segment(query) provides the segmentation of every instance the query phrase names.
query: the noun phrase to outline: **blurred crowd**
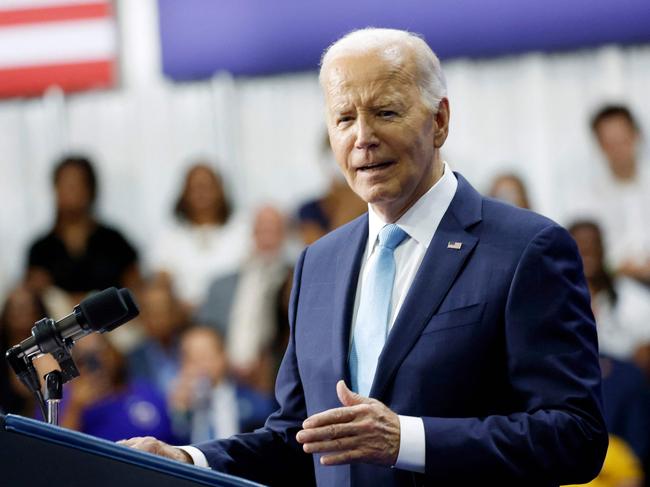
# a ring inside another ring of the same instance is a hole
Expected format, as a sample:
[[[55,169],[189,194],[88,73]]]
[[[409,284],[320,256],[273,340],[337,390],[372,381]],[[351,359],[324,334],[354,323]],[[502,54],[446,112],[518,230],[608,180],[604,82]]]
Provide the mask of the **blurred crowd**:
[[[610,446],[602,473],[590,485],[596,486],[629,487],[650,485],[650,374],[650,161],[641,160],[642,132],[629,107],[618,105],[603,106],[591,119],[591,129],[607,165],[602,177],[575,182],[577,199],[570,211],[574,216],[566,224],[577,245],[582,260],[597,326],[602,376],[602,387],[605,417],[610,435]],[[488,194],[524,208],[532,209],[524,180],[516,174],[497,175]]]
[[[214,164],[203,160],[190,165],[179,183],[170,225],[159,235],[153,235],[148,249],[138,249],[123,231],[101,220],[94,209],[100,186],[92,161],[84,155],[66,154],[55,165],[52,173],[55,217],[48,232],[35,238],[26,250],[24,276],[3,299],[0,320],[0,348],[4,351],[29,336],[34,323],[45,316],[60,319],[89,294],[112,286],[132,289],[141,310],[137,319],[107,334],[91,334],[76,342],[72,354],[81,376],[65,385],[59,420],[63,426],[111,440],[150,435],[174,443],[196,442],[260,428],[276,406],[273,392],[275,378],[289,335],[288,315],[293,263],[297,250],[366,211],[366,206],[335,173],[335,165],[324,143],[322,165],[331,180],[324,195],[287,214],[272,205],[260,205],[251,217],[235,210],[228,197],[228,189]],[[0,364],[0,412],[42,417],[36,400],[2,360]],[[34,360],[40,376],[58,367],[57,361],[47,355]]]
[[[45,316],[60,318],[88,294],[111,286],[131,288],[142,310],[139,318],[107,335],[92,334],[77,342],[73,354],[82,376],[66,385],[60,418],[62,425],[111,440],[149,435],[177,444],[227,436],[261,427],[276,405],[273,394],[275,376],[288,338],[288,318],[294,248],[310,244],[328,232],[365,212],[367,207],[349,188],[337,170],[326,137],[322,143],[321,162],[330,179],[326,193],[286,214],[270,204],[257,208],[252,219],[242,217],[228,199],[228,189],[214,165],[203,160],[189,167],[179,186],[171,226],[160,235],[153,235],[147,252],[135,247],[121,230],[99,220],[93,208],[100,188],[91,160],[81,155],[66,155],[55,167],[51,179],[55,192],[55,219],[47,234],[35,238],[25,253],[24,277],[4,299],[0,317],[0,347],[3,351],[29,336],[33,323]],[[592,183],[575,180],[576,194],[584,194],[570,211],[573,220],[565,222],[581,254],[598,329],[605,413],[612,439],[608,457],[598,485],[641,486],[650,463],[650,163],[641,159],[642,131],[628,107],[611,105],[595,112],[590,126],[607,165],[601,179]],[[3,362],[0,366],[0,411],[28,416],[39,415],[35,400]],[[535,211],[521,174],[496,174],[487,195]],[[35,361],[41,375],[57,366],[52,358],[45,356]]]

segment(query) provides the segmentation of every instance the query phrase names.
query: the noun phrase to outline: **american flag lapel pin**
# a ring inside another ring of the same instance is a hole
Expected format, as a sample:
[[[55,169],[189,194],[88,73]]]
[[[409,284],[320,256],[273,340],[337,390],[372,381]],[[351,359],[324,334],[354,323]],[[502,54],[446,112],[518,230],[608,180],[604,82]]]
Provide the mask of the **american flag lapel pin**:
[[[447,245],[448,250],[449,249],[460,250],[462,246],[462,242],[455,242],[449,241]]]

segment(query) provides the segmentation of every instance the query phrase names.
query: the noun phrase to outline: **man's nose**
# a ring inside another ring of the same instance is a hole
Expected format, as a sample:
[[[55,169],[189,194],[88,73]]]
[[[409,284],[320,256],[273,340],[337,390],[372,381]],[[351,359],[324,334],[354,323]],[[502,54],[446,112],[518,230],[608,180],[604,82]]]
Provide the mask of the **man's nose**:
[[[379,144],[379,140],[377,136],[373,122],[366,116],[359,116],[357,120],[356,148],[364,150],[375,147]]]

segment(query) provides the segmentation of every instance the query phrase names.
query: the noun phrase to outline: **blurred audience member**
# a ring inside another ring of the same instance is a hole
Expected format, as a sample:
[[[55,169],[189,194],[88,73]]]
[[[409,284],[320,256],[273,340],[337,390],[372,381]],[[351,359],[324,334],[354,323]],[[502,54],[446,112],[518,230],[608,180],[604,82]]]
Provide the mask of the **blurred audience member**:
[[[650,458],[650,389],[641,371],[633,364],[607,357],[601,357],[603,408],[608,431],[624,440],[633,451],[636,457],[646,465],[646,473]]]
[[[207,298],[198,311],[195,321],[212,325],[226,338],[228,352],[231,359],[231,364],[237,375],[248,383],[264,390],[270,388],[274,379],[268,357],[276,340],[283,334],[279,327],[284,321],[278,315],[279,294],[290,271],[290,266],[285,255],[286,225],[284,216],[275,208],[267,206],[259,209],[256,214],[253,227],[253,252],[237,272],[215,280],[210,286]]]
[[[124,358],[117,349],[113,347],[105,335],[93,333],[78,341],[73,350],[73,356],[81,374],[66,386],[60,414],[62,426],[114,441],[134,436],[147,436],[166,437],[168,442],[175,442],[166,408],[165,397],[152,385],[143,381],[128,381],[126,364]]]
[[[593,206],[594,215],[602,224],[608,252],[608,261],[616,273],[650,284],[650,210],[650,161],[641,161],[641,129],[627,106],[611,105],[602,108],[593,117],[591,127],[599,145],[608,163],[608,177],[598,182],[593,192],[594,199]]]
[[[178,338],[186,324],[186,318],[182,307],[174,294],[171,283],[163,275],[149,281],[144,287],[138,299],[140,307],[140,323],[145,334],[143,342],[132,350],[128,356],[129,370],[132,377],[153,383],[162,392],[167,393],[173,379],[176,375],[178,370]]]
[[[54,169],[53,180],[56,197],[56,215],[53,228],[44,236],[35,241],[30,247],[28,257],[28,281],[31,287],[41,292],[53,285],[69,293],[73,302],[79,302],[89,291],[104,289],[111,286],[136,288],[139,282],[139,275],[136,251],[120,232],[99,222],[92,212],[98,189],[97,177],[91,163],[87,158],[79,156],[69,156],[62,159]]]
[[[46,310],[38,295],[25,286],[21,285],[10,291],[2,308],[0,316],[0,351],[3,355],[0,359],[0,412],[19,414],[26,416],[32,416],[36,406],[32,393],[20,382],[4,357],[4,353],[10,348],[30,336],[31,330],[35,322],[46,316]]]
[[[307,246],[327,233],[359,216],[367,211],[367,205],[350,189],[337,165],[331,150],[327,134],[325,134],[321,151],[321,165],[326,172],[329,180],[328,192],[320,198],[303,204],[298,211],[298,217],[299,231],[303,241]]]
[[[228,376],[228,361],[222,338],[213,328],[203,327],[194,327],[185,332],[181,339],[180,352],[180,370],[170,394],[170,407],[178,433],[186,433],[192,443],[218,438],[226,438],[234,434],[251,431],[262,426],[270,413],[275,409],[276,405],[271,396],[264,396],[237,383]]]
[[[576,222],[569,227],[569,231],[575,240],[583,261],[583,266],[592,299],[592,307],[596,319],[600,351],[606,355],[625,360],[631,360],[637,347],[650,341],[650,291],[630,278],[612,276],[605,267],[604,257],[605,253],[601,231],[595,222],[584,220]]]
[[[205,299],[205,293],[211,280],[236,269],[248,251],[248,235],[246,225],[231,215],[231,208],[226,196],[222,179],[211,166],[202,163],[191,166],[185,176],[182,190],[175,207],[176,222],[165,232],[152,248],[150,265],[153,271],[165,272],[170,276],[178,296],[190,310]]]
[[[488,196],[504,201],[520,208],[531,209],[527,192],[524,182],[517,175],[510,173],[505,173],[497,176],[492,183]]]

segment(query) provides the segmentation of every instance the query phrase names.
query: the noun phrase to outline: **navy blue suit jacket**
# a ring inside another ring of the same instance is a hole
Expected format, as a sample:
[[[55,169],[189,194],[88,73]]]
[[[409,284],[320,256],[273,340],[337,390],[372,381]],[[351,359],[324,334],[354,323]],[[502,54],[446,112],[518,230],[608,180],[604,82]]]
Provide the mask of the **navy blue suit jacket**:
[[[422,417],[426,436],[426,473],[421,474],[365,464],[323,467],[316,456],[305,454],[295,438],[305,417],[340,405],[334,387],[341,377],[350,383],[347,363],[351,318],[362,256],[367,242],[367,214],[324,237],[306,249],[296,265],[292,295],[290,341],[277,379],[276,394],[280,407],[261,430],[222,441],[199,445],[213,468],[274,485],[364,486],[431,485],[485,485],[550,486],[587,481],[598,473],[608,444],[602,413],[596,331],[580,259],[574,242],[564,229],[542,216],[482,197],[458,174],[458,189],[433,238],[381,353],[371,394],[399,414]],[[462,242],[461,249],[448,248],[448,242]]]

